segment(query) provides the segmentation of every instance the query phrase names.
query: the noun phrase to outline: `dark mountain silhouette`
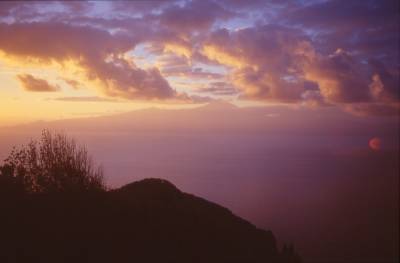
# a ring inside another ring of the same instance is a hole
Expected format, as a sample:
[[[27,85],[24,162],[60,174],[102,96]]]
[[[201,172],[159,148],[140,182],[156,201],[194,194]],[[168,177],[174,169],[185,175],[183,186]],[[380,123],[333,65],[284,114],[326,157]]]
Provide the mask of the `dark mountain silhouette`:
[[[158,179],[146,179],[123,186],[118,189],[101,192],[97,191],[70,194],[66,193],[24,193],[0,187],[0,225],[1,229],[0,244],[0,262],[152,262],[265,262],[299,262],[300,260],[292,248],[279,253],[275,238],[271,232],[258,229],[248,222],[234,215],[227,209],[198,197],[182,192],[166,180]]]

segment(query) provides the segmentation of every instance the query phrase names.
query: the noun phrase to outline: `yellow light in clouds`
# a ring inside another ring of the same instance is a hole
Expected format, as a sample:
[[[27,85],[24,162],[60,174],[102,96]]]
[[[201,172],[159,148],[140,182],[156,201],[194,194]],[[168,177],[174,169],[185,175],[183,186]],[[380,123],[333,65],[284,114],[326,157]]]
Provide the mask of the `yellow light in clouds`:
[[[190,58],[192,56],[192,52],[190,48],[183,45],[176,44],[170,43],[166,43],[164,47],[164,52],[171,52],[178,55],[185,56],[186,58]]]
[[[203,55],[204,55],[210,59],[218,62],[221,64],[239,68],[242,67],[247,66],[247,63],[242,62],[238,57],[232,55],[227,52],[225,52],[219,48],[213,45],[205,45],[202,50]]]

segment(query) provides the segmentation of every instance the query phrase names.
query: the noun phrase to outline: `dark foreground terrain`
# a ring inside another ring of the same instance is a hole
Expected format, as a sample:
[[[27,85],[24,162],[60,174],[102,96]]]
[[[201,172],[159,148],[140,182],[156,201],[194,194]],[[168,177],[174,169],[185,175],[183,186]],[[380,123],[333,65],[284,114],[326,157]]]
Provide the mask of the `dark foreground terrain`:
[[[143,262],[219,262],[301,262],[291,247],[285,247],[283,251],[278,250],[275,238],[271,232],[259,229],[220,206],[197,197],[183,192],[167,181],[159,179],[147,179],[142,181],[132,183],[115,190],[103,192],[87,192],[79,194],[46,193],[26,194],[6,188],[0,189],[0,262]]]

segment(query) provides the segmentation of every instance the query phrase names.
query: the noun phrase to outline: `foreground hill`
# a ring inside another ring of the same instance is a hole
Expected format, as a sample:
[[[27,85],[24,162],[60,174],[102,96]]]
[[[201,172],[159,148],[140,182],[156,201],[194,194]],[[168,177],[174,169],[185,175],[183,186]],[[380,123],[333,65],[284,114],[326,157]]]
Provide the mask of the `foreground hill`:
[[[24,194],[12,193],[0,190],[1,225],[0,248],[0,262],[217,262],[299,262],[298,258],[291,249],[286,249],[283,254],[278,251],[275,239],[271,232],[259,229],[220,206],[197,197],[183,192],[167,181],[159,179],[144,179],[107,192],[76,194],[72,195],[58,194]]]

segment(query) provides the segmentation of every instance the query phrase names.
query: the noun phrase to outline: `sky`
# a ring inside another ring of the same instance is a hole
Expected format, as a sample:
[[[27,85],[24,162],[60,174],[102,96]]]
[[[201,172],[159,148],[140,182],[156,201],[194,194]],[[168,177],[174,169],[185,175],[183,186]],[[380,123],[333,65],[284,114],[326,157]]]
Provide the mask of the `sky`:
[[[399,121],[400,99],[399,24],[400,12],[398,1],[371,0],[299,1],[253,0],[183,1],[132,1],[0,2],[0,160],[6,158],[12,147],[28,143],[30,138],[38,138],[42,129],[64,132],[86,146],[96,162],[104,167],[107,185],[117,187],[146,177],[157,177],[169,180],[182,190],[222,205],[261,228],[272,230],[280,242],[293,242],[306,262],[394,262],[398,259],[399,181]]]
[[[220,1],[139,1],[91,2],[77,1],[55,2],[0,2],[0,125],[5,126],[32,121],[109,114],[154,106],[168,108],[191,107],[214,100],[227,100],[239,105],[271,105],[282,104],[316,108],[336,107],[351,114],[362,115],[393,115],[399,112],[399,11],[398,1],[249,1],[224,0]]]

